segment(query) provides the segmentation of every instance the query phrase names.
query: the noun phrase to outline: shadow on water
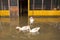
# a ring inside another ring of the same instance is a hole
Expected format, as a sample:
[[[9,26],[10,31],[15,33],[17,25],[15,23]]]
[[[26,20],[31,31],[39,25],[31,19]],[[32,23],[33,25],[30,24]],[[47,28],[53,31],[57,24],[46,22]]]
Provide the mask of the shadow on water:
[[[37,27],[37,26],[41,27],[41,30],[40,28],[39,33],[34,33],[34,34],[27,32],[20,32],[16,30],[16,26],[23,26],[27,25],[29,20],[28,21],[26,17],[21,17],[23,18],[0,18],[0,40],[60,40],[60,18],[35,18],[34,16],[34,20],[35,20],[31,27],[32,28]],[[29,18],[28,17],[28,19],[29,19]]]

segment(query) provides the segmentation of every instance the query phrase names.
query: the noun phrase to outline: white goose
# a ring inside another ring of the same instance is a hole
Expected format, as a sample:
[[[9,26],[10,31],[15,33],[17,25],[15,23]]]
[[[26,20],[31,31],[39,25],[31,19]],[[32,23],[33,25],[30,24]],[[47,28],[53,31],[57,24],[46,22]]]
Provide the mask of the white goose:
[[[41,27],[37,27],[32,29],[28,32],[34,33],[38,32],[40,28]]]
[[[18,27],[17,25],[16,29],[18,29],[20,31],[26,31],[30,30],[30,26],[28,25],[29,26]]]
[[[31,25],[34,21],[33,17],[30,17],[30,23]]]
[[[17,25],[16,29],[18,29],[20,31],[29,31],[31,33],[35,33],[39,31],[40,29],[40,27],[35,27],[37,28],[30,29],[30,26],[28,26],[18,27]]]

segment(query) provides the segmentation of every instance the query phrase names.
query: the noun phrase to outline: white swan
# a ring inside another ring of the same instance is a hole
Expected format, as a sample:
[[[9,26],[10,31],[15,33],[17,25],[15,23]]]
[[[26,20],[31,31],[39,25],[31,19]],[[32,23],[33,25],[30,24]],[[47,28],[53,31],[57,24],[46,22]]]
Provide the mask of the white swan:
[[[30,26],[28,25],[29,26],[18,27],[17,25],[16,29],[18,29],[20,31],[26,31],[30,30]]]
[[[37,27],[32,29],[28,32],[34,33],[38,32],[40,28],[41,27]]]
[[[30,17],[30,23],[31,25],[34,21],[33,17]]]

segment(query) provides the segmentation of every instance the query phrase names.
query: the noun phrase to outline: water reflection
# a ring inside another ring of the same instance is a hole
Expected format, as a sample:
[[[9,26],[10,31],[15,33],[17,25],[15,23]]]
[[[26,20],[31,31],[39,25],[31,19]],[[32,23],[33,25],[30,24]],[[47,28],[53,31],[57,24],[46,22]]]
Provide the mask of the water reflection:
[[[19,26],[24,26],[28,24],[27,20],[28,22],[27,18],[23,17],[21,18],[23,19],[19,18],[0,18],[0,40],[60,40],[60,18],[35,18],[37,17],[34,18],[35,22],[31,25],[31,28],[38,27],[36,26],[41,27],[41,30],[40,28],[39,33],[35,33],[23,32],[18,32],[16,29],[17,24]]]

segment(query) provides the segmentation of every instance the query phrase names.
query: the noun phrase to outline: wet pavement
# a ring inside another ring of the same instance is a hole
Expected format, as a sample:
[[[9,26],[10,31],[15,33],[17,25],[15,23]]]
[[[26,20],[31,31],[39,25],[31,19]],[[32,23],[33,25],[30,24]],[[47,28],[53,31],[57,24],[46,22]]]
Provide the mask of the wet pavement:
[[[40,31],[39,29],[39,34],[35,33],[36,34],[32,34],[28,32],[20,32],[16,30],[16,26],[20,26],[21,27],[29,24],[29,18],[25,17],[22,17],[18,18],[0,18],[0,40],[60,40],[60,18],[43,18],[45,17],[42,18],[38,17],[34,17],[34,21],[35,20],[33,24],[29,26],[31,26],[31,28],[37,27],[41,27]]]

